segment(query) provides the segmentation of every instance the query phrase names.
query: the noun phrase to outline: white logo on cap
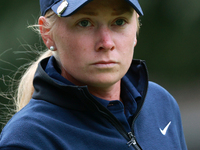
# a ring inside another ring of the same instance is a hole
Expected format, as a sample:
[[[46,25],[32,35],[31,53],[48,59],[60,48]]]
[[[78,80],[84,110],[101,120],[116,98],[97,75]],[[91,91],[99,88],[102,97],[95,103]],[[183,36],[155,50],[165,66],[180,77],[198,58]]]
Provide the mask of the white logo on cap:
[[[68,5],[68,2],[65,0],[63,0],[59,7],[58,6],[57,13],[60,18],[62,14],[66,9]]]

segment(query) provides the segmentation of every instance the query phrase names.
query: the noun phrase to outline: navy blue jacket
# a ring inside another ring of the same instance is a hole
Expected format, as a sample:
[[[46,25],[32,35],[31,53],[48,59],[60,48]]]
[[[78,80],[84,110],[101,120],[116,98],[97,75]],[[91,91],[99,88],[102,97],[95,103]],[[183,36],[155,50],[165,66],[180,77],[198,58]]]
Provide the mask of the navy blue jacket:
[[[44,150],[58,149],[71,150],[92,150],[96,149],[105,150],[128,150],[132,149],[157,150],[187,150],[183,133],[179,108],[174,98],[164,89],[158,85],[152,82],[148,82],[146,67],[143,61],[137,60],[133,60],[130,69],[122,80],[125,80],[135,88],[141,97],[137,98],[129,87],[122,82],[122,87],[126,92],[129,97],[133,97],[133,102],[136,106],[136,109],[129,122],[130,132],[125,129],[125,125],[115,117],[112,113],[90,94],[86,86],[79,86],[71,85],[67,80],[63,79],[58,80],[45,72],[49,59],[48,58],[41,61],[36,72],[33,83],[35,90],[32,98],[28,104],[20,111],[14,115],[4,128],[1,134],[0,141],[0,149],[3,150],[15,149]]]

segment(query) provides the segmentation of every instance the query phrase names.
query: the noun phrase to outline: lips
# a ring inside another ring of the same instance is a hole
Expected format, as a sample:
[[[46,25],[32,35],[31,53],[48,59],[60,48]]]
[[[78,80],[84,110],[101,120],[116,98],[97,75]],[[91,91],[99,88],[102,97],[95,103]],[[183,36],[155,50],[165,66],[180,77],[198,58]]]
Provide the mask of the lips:
[[[106,64],[117,63],[114,61],[101,61],[94,63],[95,64]]]
[[[101,68],[111,68],[118,64],[116,61],[99,61],[92,64],[95,66]]]

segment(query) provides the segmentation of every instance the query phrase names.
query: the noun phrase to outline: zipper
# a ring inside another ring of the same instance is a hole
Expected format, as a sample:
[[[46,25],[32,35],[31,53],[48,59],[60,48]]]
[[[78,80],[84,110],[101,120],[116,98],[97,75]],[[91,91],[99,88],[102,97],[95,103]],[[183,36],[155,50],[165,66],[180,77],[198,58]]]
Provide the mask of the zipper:
[[[105,114],[105,116],[113,125],[119,132],[123,137],[124,135],[124,138],[128,141],[127,144],[129,147],[132,146],[133,146],[135,150],[142,150],[142,149],[138,143],[135,136],[134,136],[132,132],[128,132],[128,134],[126,131],[119,121],[116,119],[116,120],[114,119],[115,117],[114,118],[104,112],[100,111],[104,116]]]
[[[126,131],[119,121],[116,119],[116,120],[114,119],[115,117],[114,118],[107,114],[107,113],[100,111],[113,125],[119,132],[123,137],[124,135],[124,138],[128,141],[127,144],[129,147],[132,146],[133,146],[135,150],[142,150],[142,149],[138,143],[135,136],[134,136],[132,132],[128,132],[128,134]]]
[[[145,85],[147,85],[144,90],[143,93],[142,98],[141,102],[142,100],[142,103],[140,109],[137,113],[133,120],[132,124],[132,128],[134,128],[134,123],[141,111],[142,107],[144,103],[144,100],[146,96],[148,87],[148,74],[146,64],[143,62],[145,61],[139,60],[140,61],[140,65],[141,63],[145,69],[145,74],[147,75],[147,79]]]
[[[138,143],[137,144],[136,138],[131,131],[130,133],[129,131],[128,135],[130,139],[129,143],[128,141],[127,144],[130,148],[131,144],[135,149],[136,150],[142,150],[142,149]]]
[[[114,115],[110,112],[103,106],[99,103],[92,97],[91,96],[87,90],[88,89],[84,89],[80,88],[79,91],[80,89],[86,98],[87,96],[87,98],[90,102],[85,101],[90,105],[92,104],[95,105],[91,108],[94,110],[95,108],[96,106],[96,108],[104,117],[108,119],[108,121],[112,123],[113,125],[118,131],[128,142],[127,141],[127,146],[133,146],[135,150],[142,150],[142,149],[137,142],[135,137],[132,132],[127,133],[127,132],[121,123],[116,119]]]
[[[132,132],[127,132],[121,123],[116,119],[114,115],[110,112],[103,106],[92,97],[89,92],[87,88],[82,88],[78,89],[81,90],[84,96],[90,101],[90,105],[93,104],[98,110],[103,115],[108,119],[119,132],[124,138],[128,141],[127,144],[130,148],[131,144],[133,146],[135,150],[142,150],[142,149],[138,143],[134,134],[134,123],[140,112],[144,103],[144,100],[146,96],[148,85],[148,75],[146,66],[144,62],[142,61],[139,62],[145,67],[145,70],[147,75],[146,88],[144,90],[142,97],[142,103],[140,109],[137,113],[133,120],[132,125]]]
[[[142,149],[138,143],[134,134],[134,124],[141,111],[142,107],[144,103],[144,99],[145,99],[148,87],[148,75],[147,68],[144,62],[140,60],[140,63],[144,66],[146,73],[147,77],[146,86],[147,84],[146,88],[145,88],[143,93],[144,93],[142,96],[142,103],[140,109],[137,113],[133,120],[131,130],[132,128],[132,132],[129,132],[128,135],[130,139],[131,140],[127,143],[129,146],[133,145],[136,150],[142,150]]]

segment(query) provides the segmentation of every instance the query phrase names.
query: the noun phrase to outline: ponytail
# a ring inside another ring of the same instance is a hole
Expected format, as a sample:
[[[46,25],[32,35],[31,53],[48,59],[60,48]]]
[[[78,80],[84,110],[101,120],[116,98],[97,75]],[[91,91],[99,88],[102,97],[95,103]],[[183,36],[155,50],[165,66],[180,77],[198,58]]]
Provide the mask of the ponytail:
[[[14,98],[15,108],[16,112],[17,112],[23,108],[23,107],[27,105],[32,97],[33,91],[34,93],[33,81],[34,75],[36,71],[38,64],[41,60],[52,55],[52,52],[49,50],[46,51],[40,55],[40,56],[36,61],[31,64],[24,74],[19,82],[17,92],[16,90],[16,94]]]
[[[19,80],[18,88],[14,97],[14,101],[15,107],[16,112],[17,112],[23,108],[23,107],[27,105],[32,97],[33,91],[34,93],[33,81],[34,75],[36,71],[38,64],[41,60],[45,58],[53,55],[53,52],[49,50],[47,50],[41,54],[36,61],[31,63],[30,66],[23,75],[20,81]],[[51,34],[50,32],[53,30],[51,30],[55,24],[57,18],[58,18],[56,14],[51,10],[50,10],[46,13],[45,17],[46,17],[48,22],[45,26],[45,27],[51,29],[49,30],[49,34]],[[39,25],[31,25],[33,26],[29,26],[29,28],[32,28],[36,33],[40,34]]]

